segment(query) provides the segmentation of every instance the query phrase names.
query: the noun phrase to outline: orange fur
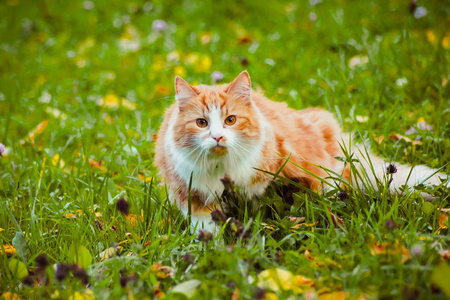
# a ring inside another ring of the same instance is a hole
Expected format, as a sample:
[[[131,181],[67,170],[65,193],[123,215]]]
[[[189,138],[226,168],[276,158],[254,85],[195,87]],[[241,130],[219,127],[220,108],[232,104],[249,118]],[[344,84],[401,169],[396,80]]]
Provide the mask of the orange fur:
[[[194,139],[203,129],[196,124],[196,119],[203,117],[211,107],[219,107],[223,118],[231,114],[236,115],[238,121],[231,127],[245,139],[258,141],[262,138],[261,115],[265,124],[268,128],[265,133],[265,140],[263,145],[261,158],[254,167],[271,172],[275,174],[289,156],[291,161],[285,166],[280,175],[297,181],[314,190],[318,190],[321,186],[320,180],[302,170],[303,168],[320,177],[327,177],[326,172],[315,165],[320,165],[328,169],[336,170],[343,166],[333,157],[342,155],[338,142],[340,138],[340,131],[339,126],[332,114],[326,111],[316,108],[299,111],[288,108],[286,104],[271,101],[259,93],[251,92],[251,99],[247,99],[238,92],[232,93],[231,89],[245,88],[247,77],[249,86],[251,84],[247,72],[232,83],[227,85],[211,86],[201,86],[192,87],[177,77],[176,89],[182,99],[178,101],[167,110],[156,141],[155,162],[160,171],[160,175],[165,178],[170,189],[170,193],[182,210],[187,211],[187,187],[189,182],[180,176],[171,158],[167,143],[169,126],[172,122],[174,145],[180,149],[192,147],[194,143]],[[191,193],[192,209],[193,213],[205,211],[205,207],[212,209],[215,204],[207,201],[208,195],[195,189]],[[250,179],[249,185],[268,185],[272,177],[262,172],[256,172]],[[240,87],[232,86],[241,83]]]

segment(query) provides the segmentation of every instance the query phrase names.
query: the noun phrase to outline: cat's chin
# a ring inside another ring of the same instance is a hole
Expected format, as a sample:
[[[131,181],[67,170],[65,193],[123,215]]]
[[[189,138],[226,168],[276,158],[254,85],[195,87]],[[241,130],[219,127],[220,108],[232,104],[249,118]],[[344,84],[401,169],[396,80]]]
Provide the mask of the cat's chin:
[[[226,147],[217,145],[211,148],[210,149],[210,153],[218,157],[221,157],[227,154],[228,152],[228,148]]]

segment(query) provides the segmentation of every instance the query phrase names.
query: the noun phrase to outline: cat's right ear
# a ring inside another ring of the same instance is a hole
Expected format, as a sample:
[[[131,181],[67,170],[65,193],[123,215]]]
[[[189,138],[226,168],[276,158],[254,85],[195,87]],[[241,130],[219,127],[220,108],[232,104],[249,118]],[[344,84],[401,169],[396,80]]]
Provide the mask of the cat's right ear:
[[[182,110],[188,99],[189,99],[198,95],[198,93],[194,87],[193,87],[183,79],[181,77],[177,76],[175,78],[175,86],[176,94],[175,98],[178,102],[179,109]]]

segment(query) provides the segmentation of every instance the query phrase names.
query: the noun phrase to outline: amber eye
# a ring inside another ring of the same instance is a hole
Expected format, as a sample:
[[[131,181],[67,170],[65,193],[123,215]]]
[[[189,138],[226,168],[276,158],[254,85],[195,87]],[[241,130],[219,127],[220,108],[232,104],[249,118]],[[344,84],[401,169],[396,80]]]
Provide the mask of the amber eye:
[[[200,118],[196,120],[196,124],[200,127],[203,128],[207,126],[208,124],[207,120],[203,119],[204,118]]]
[[[228,125],[233,125],[236,121],[236,116],[232,115],[228,116],[225,120],[225,124]]]

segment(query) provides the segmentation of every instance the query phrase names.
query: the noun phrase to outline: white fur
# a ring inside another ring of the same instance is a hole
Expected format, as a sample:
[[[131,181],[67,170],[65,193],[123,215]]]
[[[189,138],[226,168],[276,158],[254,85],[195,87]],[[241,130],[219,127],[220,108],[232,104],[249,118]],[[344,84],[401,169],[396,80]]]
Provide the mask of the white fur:
[[[210,214],[201,214],[203,215],[197,214],[192,214],[191,217],[191,231],[194,231],[195,228],[197,232],[201,229],[203,229],[213,234],[214,236],[217,235],[219,228],[212,220]],[[185,216],[187,215],[184,211]]]
[[[232,129],[232,126],[224,126],[224,121],[227,116],[222,115],[220,108],[214,106],[206,116],[208,123],[208,127],[197,137],[195,146],[197,150],[176,147],[174,139],[174,124],[177,117],[178,111],[172,115],[169,126],[165,145],[168,150],[176,172],[184,181],[188,183],[192,173],[192,188],[197,190],[208,196],[206,204],[215,201],[217,196],[221,195],[224,189],[221,179],[227,174],[235,184],[243,188],[243,193],[250,197],[257,195],[261,195],[264,191],[267,185],[252,185],[251,180],[258,171],[254,168],[260,168],[260,161],[262,158],[262,151],[268,131],[271,130],[260,111],[256,108],[261,129],[261,138],[257,141],[249,141],[240,137],[239,133]],[[228,147],[228,153],[222,157],[218,157],[210,154],[209,149],[217,145],[217,141],[212,138],[213,137],[224,136],[225,142],[219,140],[219,145]]]
[[[397,172],[392,174],[387,174],[387,169],[390,163],[368,151],[362,146],[358,146],[355,153],[360,163],[360,169],[363,169],[366,174],[369,181],[365,180],[364,175],[362,180],[359,178],[352,178],[356,180],[356,186],[363,189],[365,184],[369,183],[373,188],[377,188],[377,180],[383,184],[389,181],[392,175],[392,181],[389,185],[389,191],[392,193],[398,192],[401,186],[406,185],[410,187],[409,191],[412,191],[412,187],[421,183],[438,185],[442,183],[439,178],[446,179],[444,178],[450,179],[447,175],[440,173],[436,170],[423,165],[412,166],[395,163],[392,164],[397,168]],[[422,196],[427,199],[432,199],[433,197],[428,194],[422,193]],[[446,186],[450,186],[450,182],[448,181]]]

